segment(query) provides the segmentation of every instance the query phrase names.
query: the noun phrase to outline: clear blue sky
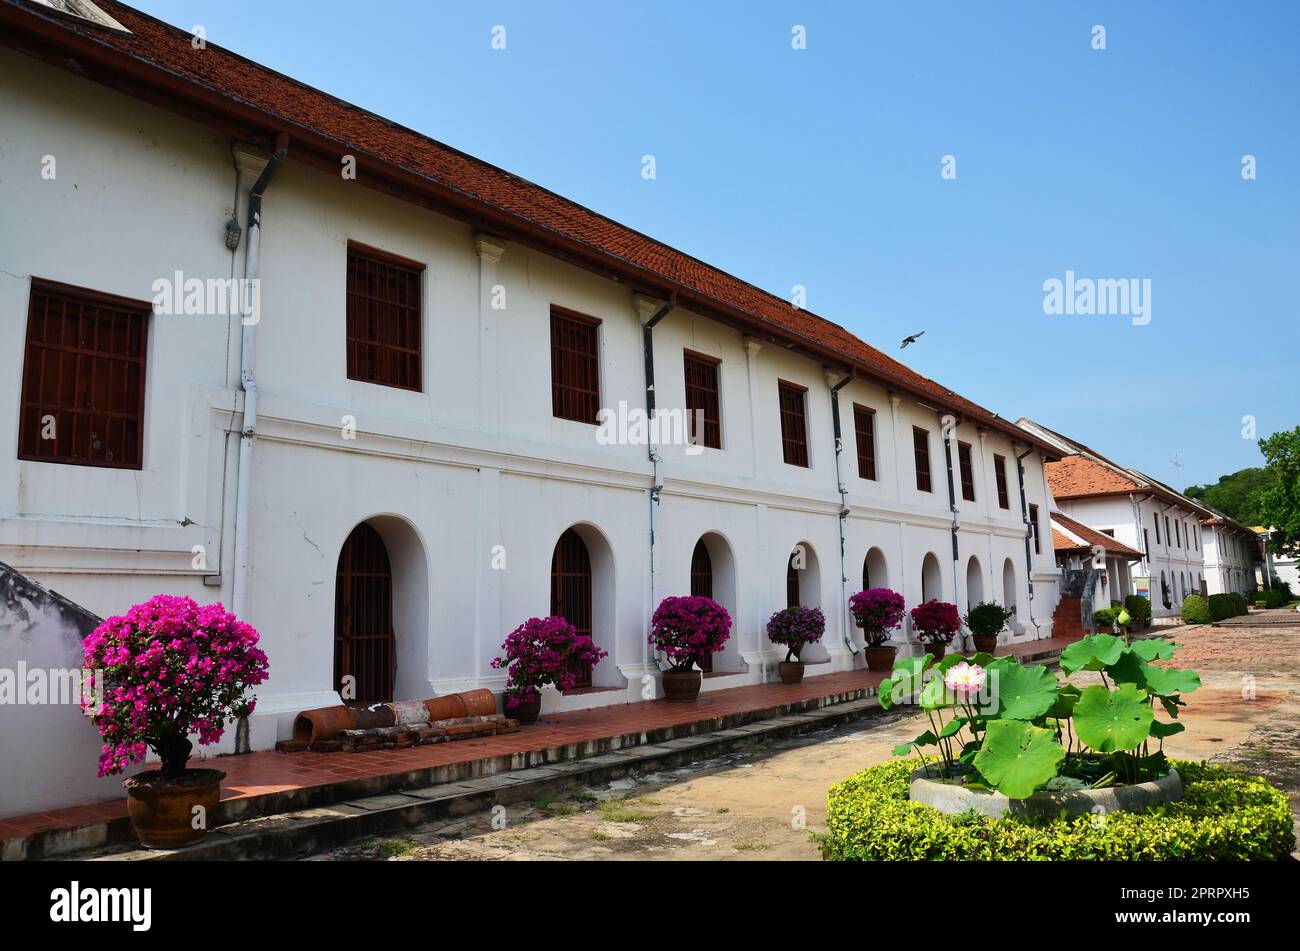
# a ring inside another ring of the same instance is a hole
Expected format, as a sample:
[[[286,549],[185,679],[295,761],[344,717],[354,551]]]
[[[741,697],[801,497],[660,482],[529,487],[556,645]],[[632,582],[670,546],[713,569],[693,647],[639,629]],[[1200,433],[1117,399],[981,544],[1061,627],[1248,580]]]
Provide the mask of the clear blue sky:
[[[788,298],[792,284],[807,286],[807,306],[895,356],[900,338],[923,328],[927,335],[902,355],[911,366],[1007,417],[1028,415],[1179,488],[1262,462],[1256,446],[1241,437],[1241,417],[1256,416],[1260,435],[1300,425],[1300,332],[1294,290],[1300,271],[1300,4],[1289,2],[810,2],[341,2],[294,0],[135,0],[135,5],[180,27],[204,26],[210,40],[507,169]],[[1140,328],[1124,318],[1046,316],[1041,285],[1069,269],[1084,277],[1151,278],[1153,320]],[[1246,153],[1257,157],[1258,179],[1243,182],[1240,162]],[[657,159],[657,180],[643,181],[640,161],[647,152]],[[806,26],[807,50],[791,49],[791,27]],[[957,180],[940,178],[941,158],[956,156]],[[506,51],[490,49],[491,29],[506,26]],[[1106,27],[1106,51],[1090,47],[1095,24]]]

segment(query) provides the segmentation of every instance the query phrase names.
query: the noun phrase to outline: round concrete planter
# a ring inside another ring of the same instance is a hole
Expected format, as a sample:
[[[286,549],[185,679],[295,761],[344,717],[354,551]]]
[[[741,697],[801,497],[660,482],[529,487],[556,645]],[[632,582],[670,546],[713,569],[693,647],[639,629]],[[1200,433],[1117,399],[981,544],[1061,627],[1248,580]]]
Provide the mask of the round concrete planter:
[[[974,790],[926,778],[926,769],[913,772],[909,791],[911,800],[931,806],[946,814],[959,814],[971,811],[990,818],[1001,818],[1008,814],[1015,816],[1075,816],[1093,813],[1104,814],[1123,810],[1132,811],[1180,800],[1183,794],[1182,782],[1175,769],[1159,779],[1135,785],[1095,789],[1036,793],[1025,799],[1012,800],[1000,793]]]

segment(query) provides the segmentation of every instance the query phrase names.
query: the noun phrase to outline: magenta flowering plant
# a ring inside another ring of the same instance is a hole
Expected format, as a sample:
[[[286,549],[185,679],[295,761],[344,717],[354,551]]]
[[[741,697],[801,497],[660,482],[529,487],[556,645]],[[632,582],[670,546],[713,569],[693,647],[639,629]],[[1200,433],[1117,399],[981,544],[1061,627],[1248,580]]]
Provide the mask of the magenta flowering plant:
[[[910,612],[913,628],[920,640],[925,643],[950,643],[960,630],[961,620],[957,607],[953,604],[933,599],[914,607]]]
[[[113,775],[144,759],[147,748],[159,755],[163,776],[172,780],[184,774],[193,745],[188,736],[195,733],[202,745],[219,742],[229,721],[252,714],[257,700],[246,692],[267,679],[267,656],[258,646],[259,632],[217,604],[201,606],[189,597],[157,595],[124,614],[104,620],[83,642],[84,663],[97,694],[102,691],[103,703],[88,699],[83,704],[104,739],[98,770],[100,776]]]
[[[787,647],[786,662],[798,661],[801,650],[808,644],[820,640],[825,630],[825,618],[821,609],[795,605],[781,610],[772,615],[767,625],[767,636],[773,643]]]
[[[902,595],[887,588],[872,588],[853,594],[849,600],[849,606],[858,626],[863,629],[867,647],[879,647],[889,640],[891,632],[901,624],[905,610],[905,601]]]
[[[662,601],[652,616],[652,630],[648,641],[665,654],[675,670],[688,670],[703,658],[721,651],[729,638],[732,621],[727,610],[711,598],[700,596],[670,596]]]
[[[544,618],[530,618],[509,634],[502,645],[503,655],[492,660],[491,667],[507,670],[509,677],[505,693],[505,706],[510,709],[540,698],[540,687],[551,684],[562,691],[573,688],[586,672],[609,654],[595,646],[590,636],[579,634],[576,628],[563,617],[551,616]]]

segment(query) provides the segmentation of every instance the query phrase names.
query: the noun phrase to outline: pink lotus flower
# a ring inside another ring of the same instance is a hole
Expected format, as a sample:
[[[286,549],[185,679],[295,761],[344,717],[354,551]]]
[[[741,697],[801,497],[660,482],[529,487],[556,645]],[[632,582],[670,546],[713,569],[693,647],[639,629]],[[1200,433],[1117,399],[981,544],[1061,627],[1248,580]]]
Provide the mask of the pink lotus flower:
[[[982,667],[971,665],[963,661],[953,666],[945,673],[944,680],[945,687],[954,694],[960,697],[968,697],[981,691],[986,683],[986,673]]]

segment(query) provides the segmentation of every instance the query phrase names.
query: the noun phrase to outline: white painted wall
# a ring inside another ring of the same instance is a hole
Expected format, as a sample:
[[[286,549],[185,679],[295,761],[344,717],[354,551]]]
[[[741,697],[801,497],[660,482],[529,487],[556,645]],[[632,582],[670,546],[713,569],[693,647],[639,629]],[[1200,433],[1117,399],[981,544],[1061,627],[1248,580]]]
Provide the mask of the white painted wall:
[[[843,595],[858,590],[867,550],[877,548],[910,608],[921,599],[921,561],[932,552],[941,566],[943,597],[965,609],[968,565],[975,556],[986,596],[1002,600],[1008,560],[1021,639],[1049,635],[1056,594],[1045,479],[1036,453],[1025,458],[1026,497],[1038,506],[1044,541],[1027,565],[1014,450],[1006,437],[961,423],[956,436],[974,447],[977,499],[960,503],[959,559],[954,566],[944,456],[937,413],[858,380],[841,391],[847,586],[840,583],[837,487],[829,385],[821,366],[684,310],[670,313],[654,334],[659,406],[682,407],[684,347],[720,357],[724,448],[690,456],[680,447],[663,447],[659,551],[652,591],[649,540],[651,468],[644,446],[599,446],[594,427],[553,418],[550,405],[548,312],[554,303],[600,318],[602,404],[644,405],[640,316],[628,288],[516,245],[480,257],[470,228],[289,160],[266,193],[256,374],[261,392],[250,514],[252,581],[247,619],[259,629],[272,666],[252,728],[255,748],[284,735],[294,711],[337,700],[332,681],[334,578],[340,546],[356,523],[371,519],[384,537],[397,574],[398,694],[413,697],[505,682],[488,664],[512,626],[549,610],[549,568],[555,541],[568,526],[580,526],[596,561],[597,642],[611,654],[596,672],[596,693],[545,699],[548,709],[639,700],[648,666],[647,619],[659,598],[688,591],[690,553],[702,534],[730,554],[734,637],[705,689],[761,681],[781,655],[763,636],[767,617],[785,603],[786,558],[797,543],[816,555],[804,598],[828,613],[823,670],[849,668]],[[0,53],[0,126],[6,130],[0,235],[0,378],[6,379],[0,425],[0,556],[100,614],[117,613],[159,591],[230,602],[239,326],[235,319],[154,316],[150,329],[144,469],[135,472],[16,461],[14,454],[28,289],[33,275],[147,301],[159,276],[239,277],[244,253],[225,249],[223,227],[238,202],[231,143],[220,135],[3,49]],[[424,380],[419,394],[347,380],[345,356],[345,258],[350,239],[424,262]],[[781,461],[777,380],[806,385],[811,467],[790,467]],[[857,478],[852,403],[876,408],[878,480]],[[911,425],[930,429],[934,492],[915,490]],[[991,466],[994,452],[1007,456],[1011,507],[998,509]],[[56,181],[38,177],[45,154],[58,156]],[[504,312],[486,306],[494,285],[507,289]],[[207,568],[192,565],[195,545],[206,549]],[[497,545],[504,546],[506,570],[491,567]]]

